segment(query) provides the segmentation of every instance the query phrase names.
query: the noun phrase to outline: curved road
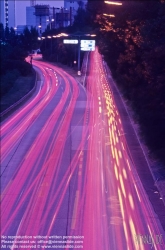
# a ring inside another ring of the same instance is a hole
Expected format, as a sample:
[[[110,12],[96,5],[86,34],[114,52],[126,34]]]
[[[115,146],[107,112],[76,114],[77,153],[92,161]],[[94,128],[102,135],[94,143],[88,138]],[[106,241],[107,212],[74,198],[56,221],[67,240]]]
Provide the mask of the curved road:
[[[42,76],[41,83],[37,95],[24,106],[1,126],[1,138],[2,146],[1,150],[2,160],[1,176],[2,184],[1,220],[3,245],[10,236],[43,236],[44,241],[34,241],[35,248],[39,250],[47,248],[52,249],[62,249],[109,250],[157,249],[164,250],[164,232],[157,217],[152,208],[139,179],[125,139],[121,120],[106,79],[101,57],[97,51],[90,53],[89,75],[87,79],[87,97],[83,88],[78,85],[73,78],[61,69],[40,61],[34,61],[35,66]],[[58,236],[70,236],[70,240],[76,236],[80,241],[69,243],[72,247],[64,243],[59,243],[58,248],[53,247],[52,243],[45,241],[50,238],[58,240]],[[19,245],[18,249],[25,249]],[[31,249],[29,244],[26,250]]]
[[[78,85],[76,81],[62,70],[58,68],[42,62],[34,61],[34,65],[38,68],[43,77],[43,81],[35,98],[4,123],[1,128],[1,153],[2,157],[1,180],[2,199],[1,208],[1,225],[2,227],[1,234],[5,236],[16,235],[47,235],[52,234],[65,235],[67,234],[69,219],[69,212],[73,206],[71,201],[74,200],[78,171],[77,166],[87,133],[86,123],[88,123],[86,103],[86,95],[84,89]]]

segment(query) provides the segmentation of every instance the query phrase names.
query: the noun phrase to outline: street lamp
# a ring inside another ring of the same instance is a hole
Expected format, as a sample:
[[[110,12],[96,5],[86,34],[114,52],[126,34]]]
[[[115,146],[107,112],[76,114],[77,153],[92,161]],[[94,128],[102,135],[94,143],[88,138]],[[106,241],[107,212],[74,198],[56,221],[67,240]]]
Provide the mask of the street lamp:
[[[38,25],[38,27],[40,30],[40,37],[42,32],[41,31],[42,26],[40,25],[42,24]]]
[[[61,33],[61,36],[69,36],[69,35],[65,33]]]
[[[103,1],[107,4],[116,5],[122,5],[122,3],[120,2],[107,1]]]
[[[43,40],[46,38],[44,37],[38,37],[38,41],[40,41],[40,48],[42,46],[43,42]],[[45,47],[46,49],[46,45],[45,43]],[[45,41],[46,43],[46,40]]]
[[[17,27],[14,27],[15,35],[17,35]]]
[[[68,34],[64,33],[59,33],[59,34],[51,36],[42,37],[42,39],[45,39],[45,49],[46,47],[46,41],[47,37],[49,39],[51,39],[51,54],[53,50],[53,38],[59,38],[63,36],[66,36],[64,37],[69,36]]]
[[[111,14],[107,14],[105,13],[102,15],[110,17],[115,17],[115,15]]]
[[[50,23],[51,27],[52,30],[52,22],[54,22],[54,19],[52,18]],[[54,27],[54,26],[53,25],[53,27]]]
[[[56,21],[55,20],[54,18],[48,17],[50,18],[45,21],[49,22],[50,31],[52,28],[52,22]]]
[[[81,56],[80,49],[80,40],[81,42],[80,38],[85,36],[86,37],[87,36],[94,37],[97,35],[95,34],[86,34],[81,32],[77,32],[73,34],[70,34],[70,36],[73,36],[78,37],[78,73],[77,71],[78,75],[81,75],[80,64],[80,54]]]
[[[54,37],[50,36],[47,36],[48,39],[51,39],[51,54],[52,52],[52,46],[53,48],[52,42],[52,38]]]

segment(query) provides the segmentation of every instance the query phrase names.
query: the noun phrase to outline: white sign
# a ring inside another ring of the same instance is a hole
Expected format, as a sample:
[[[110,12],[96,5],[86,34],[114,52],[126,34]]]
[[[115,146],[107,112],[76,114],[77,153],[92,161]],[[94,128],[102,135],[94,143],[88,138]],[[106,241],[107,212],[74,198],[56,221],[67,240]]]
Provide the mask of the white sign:
[[[64,39],[63,42],[65,44],[78,44],[78,40]]]
[[[95,40],[81,40],[81,45],[80,46],[82,51],[94,51],[95,49]]]

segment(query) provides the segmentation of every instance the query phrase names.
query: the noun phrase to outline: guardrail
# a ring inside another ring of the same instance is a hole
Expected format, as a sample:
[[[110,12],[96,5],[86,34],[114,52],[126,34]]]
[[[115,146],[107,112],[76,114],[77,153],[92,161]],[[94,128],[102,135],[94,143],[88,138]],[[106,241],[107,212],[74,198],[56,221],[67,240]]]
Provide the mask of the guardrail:
[[[0,116],[1,122],[10,115],[20,106],[24,103],[25,103],[28,98],[30,98],[35,91],[37,86],[37,72],[33,69],[35,73],[35,83],[33,88],[24,96],[19,100],[12,105],[8,108],[7,109],[0,113]]]
[[[89,52],[86,52],[84,56],[81,70],[82,76],[83,77],[82,84],[85,88],[86,85],[86,80],[87,68],[88,62]]]

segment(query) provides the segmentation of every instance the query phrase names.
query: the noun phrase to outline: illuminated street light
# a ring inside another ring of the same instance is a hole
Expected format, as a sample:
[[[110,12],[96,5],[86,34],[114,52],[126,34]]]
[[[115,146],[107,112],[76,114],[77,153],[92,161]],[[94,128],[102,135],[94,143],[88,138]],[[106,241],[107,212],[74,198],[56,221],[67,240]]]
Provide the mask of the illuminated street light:
[[[52,28],[52,22],[56,21],[55,20],[54,18],[49,17],[46,21],[50,23],[48,24],[50,28],[51,30]]]
[[[118,2],[107,1],[103,1],[107,4],[116,5],[122,5],[122,3]]]
[[[102,14],[105,16],[114,17],[116,16],[112,14],[107,14],[106,13]]]
[[[14,27],[15,34],[17,34],[17,27]]]
[[[47,43],[51,45],[50,47],[51,55],[53,52],[53,38],[59,38],[63,36],[65,37],[69,35],[65,33],[59,33],[61,34],[53,35],[52,36],[50,35],[42,38],[45,39],[45,50],[46,48],[46,41],[49,41],[47,40],[48,38],[50,42]],[[38,39],[41,40],[43,39]]]
[[[88,36],[95,37],[97,35],[95,34],[84,34],[84,36]]]
[[[38,25],[38,29],[41,31],[39,31],[40,35],[40,38],[42,33],[41,28],[42,28],[41,23]]]
[[[61,33],[61,36],[69,36],[69,35],[65,33]]]
[[[97,35],[95,34],[88,34],[90,33],[86,34],[82,32],[77,32],[73,34],[70,35],[73,36],[78,37],[78,72],[77,72],[79,76],[81,75],[80,64],[80,53],[81,55],[80,51],[81,49],[80,44],[80,40],[81,42],[80,38],[86,36],[84,37],[89,36],[94,37]]]

